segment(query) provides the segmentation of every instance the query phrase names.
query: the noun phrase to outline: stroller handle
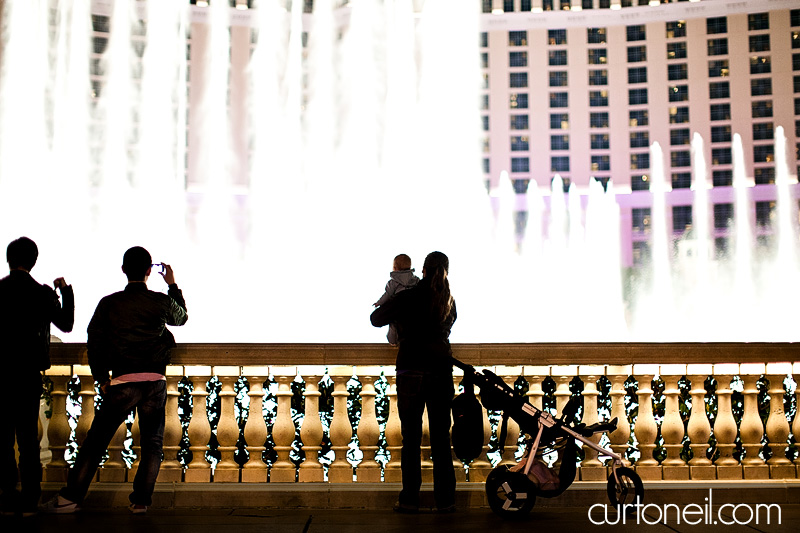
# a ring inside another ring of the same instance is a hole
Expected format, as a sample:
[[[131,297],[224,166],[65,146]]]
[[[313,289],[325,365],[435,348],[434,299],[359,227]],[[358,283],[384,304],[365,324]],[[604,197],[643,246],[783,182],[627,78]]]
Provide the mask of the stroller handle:
[[[465,375],[470,375],[474,374],[475,370],[473,366],[462,362],[454,357],[451,356],[450,358],[453,365],[459,368],[464,371]]]

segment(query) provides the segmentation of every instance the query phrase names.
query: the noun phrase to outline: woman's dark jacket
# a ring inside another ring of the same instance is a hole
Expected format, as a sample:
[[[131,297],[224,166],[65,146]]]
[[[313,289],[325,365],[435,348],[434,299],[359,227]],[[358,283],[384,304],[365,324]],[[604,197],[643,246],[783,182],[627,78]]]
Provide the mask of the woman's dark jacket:
[[[457,317],[455,302],[453,302],[450,313],[443,323],[436,317],[431,305],[433,295],[429,279],[423,279],[414,287],[398,293],[394,298],[375,310],[370,317],[373,326],[380,327],[393,323],[397,326],[399,347],[396,363],[397,371],[414,370],[433,372],[442,371],[450,372],[452,368],[450,357],[452,352],[448,338],[452,327]]]

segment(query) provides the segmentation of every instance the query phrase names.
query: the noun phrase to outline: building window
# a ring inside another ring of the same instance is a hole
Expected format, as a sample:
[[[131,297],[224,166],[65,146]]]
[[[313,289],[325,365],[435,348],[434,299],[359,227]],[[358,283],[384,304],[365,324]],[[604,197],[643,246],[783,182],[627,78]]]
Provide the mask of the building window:
[[[771,73],[771,60],[769,56],[752,56],[750,59],[750,74],[766,74]]]
[[[569,135],[551,135],[550,140],[550,146],[552,151],[569,150]]]
[[[629,121],[630,127],[647,126],[649,122],[648,110],[629,110]]]
[[[758,35],[753,35],[749,36],[749,48],[750,52],[762,52],[770,50],[770,38],[769,34],[760,34]]]
[[[479,36],[479,46],[482,48],[487,48],[488,46],[488,32],[481,32]]]
[[[628,68],[628,84],[647,83],[647,67],[636,67],[634,68]]]
[[[490,159],[488,158],[483,158],[482,163],[483,173],[488,174],[490,173]]]
[[[646,34],[645,25],[636,25],[632,26],[627,26],[626,31],[627,42],[637,41],[641,41],[646,40]]]
[[[796,31],[792,31],[794,32],[791,32],[791,45],[792,49],[796,49],[800,48],[800,32]]]
[[[591,144],[590,142],[591,149],[609,149],[609,134],[592,134],[590,137]]]
[[[602,86],[608,84],[608,71],[604,69],[599,70],[589,70],[589,86]]]
[[[529,157],[512,157],[511,160],[511,172],[519,173],[520,172],[529,172]]]
[[[528,102],[529,98],[527,93],[511,93],[509,99],[509,107],[512,109],[526,109],[529,107]]]
[[[728,55],[728,42],[727,38],[722,38],[720,39],[709,39],[707,42],[707,56]]]
[[[627,58],[629,63],[642,62],[647,61],[646,46],[631,46],[627,48]]]
[[[689,107],[670,107],[669,110],[669,120],[670,124],[680,124],[689,122]]]
[[[793,79],[793,92],[796,93],[800,93],[800,76],[794,76]]]
[[[685,42],[675,42],[673,43],[667,43],[667,59],[683,59],[687,57],[687,48]]]
[[[756,221],[757,226],[766,227],[770,227],[776,215],[775,211],[776,203],[775,201],[759,201],[755,203]]]
[[[714,228],[722,230],[727,229],[733,220],[733,204],[729,203],[723,204],[714,204]]]
[[[553,72],[549,72],[549,86],[554,87],[564,87],[568,85],[568,77],[566,71],[557,71]]]
[[[587,28],[587,40],[589,44],[602,44],[606,43],[607,35],[606,28]]]
[[[515,11],[514,10],[514,4],[513,0],[504,0],[503,3],[503,11],[507,13]]]
[[[751,96],[763,96],[772,94],[772,78],[758,78],[756,79],[751,79]]]
[[[767,122],[765,123],[754,123],[752,127],[753,135],[753,140],[772,140],[774,137],[773,122]]]
[[[650,145],[649,138],[649,131],[635,131],[630,133],[630,148],[645,148]]]
[[[483,80],[482,87],[484,89],[489,89],[489,77],[488,73],[483,73],[482,76],[482,82]]]
[[[668,98],[670,102],[688,101],[688,85],[679,85],[675,86],[668,86]]]
[[[562,45],[567,44],[567,34],[566,29],[558,29],[554,30],[548,30],[548,44],[553,45]]]
[[[708,62],[708,73],[709,77],[727,77],[729,74],[729,64],[728,60],[713,60]]]
[[[513,52],[513,51],[509,53],[509,67],[524,67],[528,65],[528,57],[527,52]]]
[[[754,171],[754,175],[755,183],[759,185],[766,184],[775,184],[775,169],[770,167],[771,168],[756,168]]]
[[[551,159],[551,172],[569,172],[570,168],[570,160],[568,156],[552,156]]]
[[[511,72],[509,85],[513,88],[523,88],[528,87],[528,72]]]
[[[690,228],[692,224],[692,205],[685,205],[683,206],[672,206],[673,222],[673,232],[682,232]]]
[[[550,114],[550,129],[569,129],[568,114],[557,113],[555,114]]]
[[[752,102],[751,106],[752,112],[752,118],[768,118],[773,116],[772,101],[770,100],[766,100],[762,101],[756,101]]]
[[[527,45],[527,31],[509,31],[509,46],[523,46]]]
[[[482,126],[483,131],[489,131],[489,116],[481,116]]]
[[[730,125],[726,125],[724,126],[713,126],[711,129],[711,143],[727,143],[731,142],[732,134]]]
[[[590,107],[603,107],[608,106],[608,91],[603,90],[601,91],[590,91],[589,96]]]
[[[671,38],[686,37],[686,21],[682,20],[678,21],[674,21],[666,22],[666,37]]]
[[[647,175],[635,175],[631,177],[631,187],[633,191],[649,190],[649,179]],[[635,245],[638,243],[634,243],[634,247]]]
[[[648,96],[646,87],[639,89],[629,89],[629,105],[639,105],[648,103]]]
[[[790,23],[791,27],[800,26],[800,9],[795,9],[790,11]]]
[[[800,53],[794,53],[792,57],[792,70],[796,71],[800,69]]]
[[[485,94],[480,96],[480,109],[483,110],[488,110],[489,108],[489,96]]]
[[[651,213],[651,208],[632,208],[632,229],[636,232],[643,233],[647,233],[650,231]]]
[[[706,19],[707,30],[707,34],[712,34],[727,33],[727,17],[714,17]]]
[[[610,171],[610,160],[608,155],[592,155],[591,158],[591,172],[606,171]]]
[[[674,130],[670,130],[670,145],[686,145],[690,144],[690,129],[676,129]]]
[[[691,160],[690,151],[685,150],[683,151],[673,151],[670,155],[671,167],[675,168],[682,167],[691,167]]]
[[[757,13],[755,14],[748,14],[748,28],[750,31],[767,30],[769,29],[769,13]]]
[[[682,80],[688,78],[688,71],[686,63],[681,63],[677,64],[668,64],[668,80]]]
[[[567,65],[567,50],[552,50],[548,52],[549,65],[554,66],[560,66]]]
[[[710,120],[713,121],[730,120],[731,118],[730,106],[729,102],[724,104],[712,104],[710,107]]]
[[[490,66],[489,65],[488,53],[484,52],[483,51],[480,55],[481,63],[481,67],[482,69],[486,69]]]
[[[510,145],[511,151],[529,151],[529,136],[512,136]]]
[[[593,65],[607,64],[607,48],[598,48],[596,49],[588,49],[588,64]]]
[[[510,115],[510,130],[528,130],[529,126],[528,114],[522,115]]]
[[[691,179],[692,177],[691,172],[680,172],[678,173],[672,173],[671,180],[673,189],[685,189],[691,187]]]
[[[556,93],[550,93],[549,98],[549,108],[564,108],[568,107],[568,92],[558,92]]]
[[[607,128],[609,125],[609,114],[606,112],[598,112],[594,113],[590,113],[590,127],[595,128]]]
[[[727,147],[723,148],[712,148],[712,165],[730,165],[732,162],[732,155],[731,148]]]
[[[725,81],[726,82],[713,82],[709,84],[709,98],[711,99],[730,98],[730,91],[729,82]]]
[[[774,145],[768,144],[770,145],[757,145],[753,146],[753,163],[770,163],[774,161]]]
[[[644,169],[649,169],[650,164],[649,153],[645,152],[641,153],[634,153],[630,154],[631,169],[635,169],[639,170]]]
[[[714,170],[712,173],[713,186],[717,187],[730,186],[732,185],[732,170]]]

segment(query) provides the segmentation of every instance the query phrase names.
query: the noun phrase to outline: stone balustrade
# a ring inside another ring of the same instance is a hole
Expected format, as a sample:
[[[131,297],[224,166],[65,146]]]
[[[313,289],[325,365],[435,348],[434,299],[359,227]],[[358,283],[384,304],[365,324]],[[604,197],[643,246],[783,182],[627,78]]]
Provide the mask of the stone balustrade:
[[[800,434],[800,417],[796,416],[800,362],[800,346],[792,343],[761,343],[655,344],[621,343],[613,344],[455,345],[454,356],[479,368],[489,368],[523,393],[534,406],[559,414],[571,395],[582,394],[581,421],[590,424],[604,418],[618,417],[617,428],[602,443],[627,457],[645,480],[700,480],[799,479],[800,463],[792,435]],[[296,345],[194,344],[178,346],[168,371],[164,460],[158,480],[183,483],[327,482],[399,482],[401,437],[395,399],[394,348],[382,345]],[[68,448],[71,438],[80,446],[92,421],[95,391],[83,344],[56,344],[52,350],[53,367],[46,373],[52,383],[52,416],[46,429],[52,460],[45,466],[46,481],[65,481],[68,468]],[[485,413],[484,453],[468,466],[455,459],[459,482],[482,482],[497,462],[515,462],[520,427],[511,420],[503,454],[497,451],[497,413]],[[109,446],[108,457],[98,474],[99,483],[132,480],[138,462],[125,458],[126,446],[134,456],[138,449],[138,428],[122,425]],[[577,473],[583,481],[603,481],[608,476],[604,458],[587,449]],[[432,463],[423,438],[423,481],[432,479]],[[82,399],[77,424],[68,420],[68,400]],[[461,378],[457,368],[454,379],[458,388]],[[358,394],[350,390],[357,379]],[[208,408],[213,395],[216,407]]]

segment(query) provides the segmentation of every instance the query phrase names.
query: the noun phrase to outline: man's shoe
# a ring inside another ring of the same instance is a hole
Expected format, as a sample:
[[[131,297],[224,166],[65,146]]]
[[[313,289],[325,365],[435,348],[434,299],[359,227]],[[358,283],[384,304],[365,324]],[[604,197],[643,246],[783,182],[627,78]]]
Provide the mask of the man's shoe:
[[[129,507],[130,512],[135,515],[146,514],[147,512],[147,506],[139,504],[131,504]]]
[[[419,514],[419,507],[417,506],[406,504],[400,503],[399,501],[394,504],[393,511],[402,514]]]
[[[444,507],[438,507],[437,509],[437,513],[450,514],[457,512],[457,510],[455,504],[454,504]]]
[[[78,504],[64,498],[59,495],[57,495],[39,507],[40,511],[47,514],[71,514],[77,512],[79,508]]]

